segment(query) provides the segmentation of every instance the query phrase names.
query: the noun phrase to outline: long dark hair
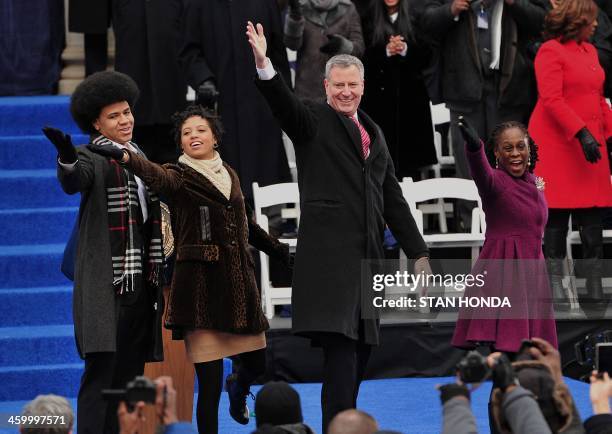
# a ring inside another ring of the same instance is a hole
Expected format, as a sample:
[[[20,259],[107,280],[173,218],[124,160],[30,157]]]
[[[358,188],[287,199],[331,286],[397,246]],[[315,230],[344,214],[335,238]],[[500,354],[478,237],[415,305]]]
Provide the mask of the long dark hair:
[[[408,0],[399,0],[398,18],[395,24],[397,30],[394,29],[389,17],[388,12],[383,0],[371,0],[368,13],[371,18],[368,28],[372,45],[386,44],[390,35],[397,34],[403,36],[406,42],[414,40],[413,30],[412,26],[410,13],[409,9]]]

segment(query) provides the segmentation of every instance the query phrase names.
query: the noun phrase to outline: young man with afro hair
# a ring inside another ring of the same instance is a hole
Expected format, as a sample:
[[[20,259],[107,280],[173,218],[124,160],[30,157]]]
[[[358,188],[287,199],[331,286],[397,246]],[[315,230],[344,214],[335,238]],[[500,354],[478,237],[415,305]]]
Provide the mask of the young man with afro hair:
[[[117,402],[103,400],[101,391],[105,389],[123,389],[134,377],[143,373],[145,361],[162,360],[161,331],[163,257],[160,223],[161,217],[159,200],[142,181],[113,160],[97,154],[84,147],[74,148],[70,136],[55,128],[45,127],[42,131],[58,150],[57,173],[62,189],[68,194],[81,193],[78,223],[78,241],[76,245],[73,302],[74,325],[77,348],[85,363],[77,403],[77,431],[81,434],[118,433]],[[142,153],[131,141],[134,119],[131,111],[139,92],[136,83],[127,75],[112,71],[103,71],[90,76],[77,87],[71,98],[71,114],[78,126],[91,137],[89,147],[109,145]]]

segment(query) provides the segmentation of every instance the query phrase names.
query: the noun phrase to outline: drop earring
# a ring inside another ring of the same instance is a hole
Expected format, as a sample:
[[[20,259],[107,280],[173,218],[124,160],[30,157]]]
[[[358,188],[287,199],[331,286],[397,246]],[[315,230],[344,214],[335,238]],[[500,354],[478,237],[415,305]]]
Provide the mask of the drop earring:
[[[495,168],[498,169],[499,167],[499,161],[500,160],[496,159],[495,164]]]
[[[215,142],[213,145],[213,149],[217,149],[219,148],[219,144]]]

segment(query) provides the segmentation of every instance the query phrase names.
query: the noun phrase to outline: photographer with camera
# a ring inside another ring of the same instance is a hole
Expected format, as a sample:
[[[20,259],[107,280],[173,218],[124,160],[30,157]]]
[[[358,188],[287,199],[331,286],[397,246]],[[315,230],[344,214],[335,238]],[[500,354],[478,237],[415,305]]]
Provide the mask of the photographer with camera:
[[[144,409],[147,404],[155,404],[155,411],[160,425],[164,426],[162,430],[156,430],[165,434],[195,434],[194,430],[190,422],[179,422],[176,407],[176,399],[177,393],[173,386],[172,378],[168,376],[160,376],[152,382],[145,377],[137,377],[127,385],[125,390],[112,391],[121,401],[118,408],[118,414],[120,434],[135,434],[143,432],[145,419],[144,414]]]
[[[489,378],[493,381],[494,395],[501,396],[501,403],[500,412],[492,414],[495,420],[503,423],[502,427],[505,432],[520,433],[535,433],[542,434],[551,432],[534,396],[531,392],[520,386],[512,365],[508,357],[501,353],[493,353],[486,358],[476,352],[471,352],[458,364],[458,376],[457,383],[445,385],[439,388],[443,407],[443,434],[477,433],[476,422],[469,406],[470,398],[470,391],[464,383],[479,383]]]

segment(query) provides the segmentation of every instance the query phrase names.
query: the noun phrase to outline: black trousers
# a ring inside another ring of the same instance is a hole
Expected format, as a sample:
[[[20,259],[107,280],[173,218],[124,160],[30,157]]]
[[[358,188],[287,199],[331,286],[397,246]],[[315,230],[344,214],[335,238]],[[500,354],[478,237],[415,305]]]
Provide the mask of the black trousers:
[[[546,228],[550,228],[564,230],[567,232],[569,220],[569,217],[572,216],[572,223],[582,227],[597,226],[603,228],[603,210],[600,208],[586,208],[582,209],[549,209],[549,215]]]
[[[327,433],[328,426],[335,415],[342,411],[356,407],[359,388],[364,377],[371,350],[371,346],[360,341],[351,339],[339,333],[321,333],[317,338],[323,350],[324,358],[323,381],[321,395],[322,417],[322,433]]]
[[[136,301],[132,304],[120,307],[117,328],[117,335],[116,352],[88,353],[85,357],[85,368],[81,380],[77,401],[77,433],[82,434],[113,434],[119,432],[117,414],[118,401],[104,401],[101,393],[103,389],[123,389],[129,381],[133,380],[135,376],[143,374],[146,350],[151,331],[143,325],[149,324],[149,304],[147,298],[146,290],[142,290]]]
[[[108,62],[108,40],[107,33],[100,34],[84,33],[84,40],[85,62],[85,75],[88,76],[94,73],[106,70]]]

